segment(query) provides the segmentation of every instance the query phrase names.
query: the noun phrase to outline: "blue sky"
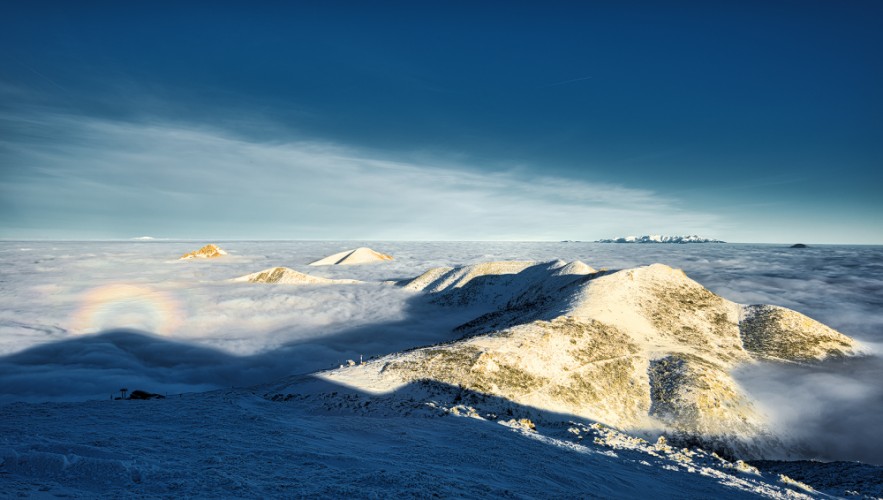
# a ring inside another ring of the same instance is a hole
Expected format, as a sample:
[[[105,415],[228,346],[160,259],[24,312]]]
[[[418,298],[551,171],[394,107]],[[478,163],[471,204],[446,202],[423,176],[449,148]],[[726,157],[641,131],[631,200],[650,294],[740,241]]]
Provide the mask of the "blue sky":
[[[152,237],[234,239],[447,239],[586,240],[630,234],[700,234],[738,242],[883,243],[883,3],[877,2],[463,2],[342,2],[289,3],[33,2],[8,3],[0,20],[0,238],[74,239]]]

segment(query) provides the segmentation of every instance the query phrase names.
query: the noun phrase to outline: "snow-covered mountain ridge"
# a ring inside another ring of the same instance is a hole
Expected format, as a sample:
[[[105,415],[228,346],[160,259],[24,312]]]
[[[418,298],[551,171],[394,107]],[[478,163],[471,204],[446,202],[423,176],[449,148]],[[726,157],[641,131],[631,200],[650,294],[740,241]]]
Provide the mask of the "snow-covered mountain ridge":
[[[286,267],[275,267],[233,279],[232,281],[239,282],[279,284],[306,285],[354,284],[361,283],[360,281],[347,279],[328,279],[305,274]]]
[[[725,243],[724,241],[702,237],[695,235],[672,236],[664,235],[644,235],[642,236],[628,236],[609,239],[602,239],[595,241],[598,243],[674,243],[678,244],[687,243]]]
[[[393,260],[393,256],[378,252],[366,247],[360,247],[355,249],[343,251],[326,257],[313,262],[308,265],[312,266],[343,265],[354,265],[375,263]]]
[[[754,457],[776,442],[766,425],[766,419],[732,378],[733,369],[764,359],[803,362],[858,355],[862,348],[853,340],[797,312],[780,307],[760,305],[743,306],[717,296],[676,269],[660,264],[613,272],[595,270],[580,262],[518,262],[488,262],[467,267],[433,269],[401,286],[426,293],[434,302],[452,307],[474,308],[479,316],[459,329],[467,335],[459,341],[386,356],[359,366],[347,367],[317,375],[325,380],[373,393],[391,392],[415,381],[429,380],[490,395],[546,411],[576,416],[634,432],[662,432],[693,442]],[[283,390],[297,392],[297,385]]]

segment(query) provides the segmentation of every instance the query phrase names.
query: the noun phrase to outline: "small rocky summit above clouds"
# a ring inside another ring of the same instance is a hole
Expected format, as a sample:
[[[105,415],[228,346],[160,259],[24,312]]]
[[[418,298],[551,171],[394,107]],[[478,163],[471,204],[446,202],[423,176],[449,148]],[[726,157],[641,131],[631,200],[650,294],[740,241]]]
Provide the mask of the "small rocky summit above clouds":
[[[374,263],[393,260],[392,256],[378,252],[366,247],[361,247],[356,249],[343,251],[310,263],[311,266],[338,265],[353,265]]]
[[[457,268],[436,268],[400,285],[426,294],[431,301],[444,306],[474,309],[479,317],[457,328],[465,336],[458,341],[381,357],[363,365],[322,372],[318,377],[372,393],[392,392],[416,382],[429,381],[497,397],[540,410],[590,419],[628,431],[662,432],[751,456],[761,441],[770,442],[766,418],[741,389],[731,373],[735,368],[762,360],[806,362],[861,354],[857,342],[799,313],[780,307],[736,304],[713,293],[678,270],[659,264],[614,272],[596,271],[582,262],[548,262],[492,262]]]
[[[346,279],[330,279],[313,276],[302,273],[286,267],[275,267],[244,276],[233,279],[233,281],[240,282],[301,285],[351,284],[362,283],[362,281]]]
[[[194,259],[199,259],[218,258],[227,255],[227,252],[212,243],[200,248],[201,249],[182,255],[179,260]]]

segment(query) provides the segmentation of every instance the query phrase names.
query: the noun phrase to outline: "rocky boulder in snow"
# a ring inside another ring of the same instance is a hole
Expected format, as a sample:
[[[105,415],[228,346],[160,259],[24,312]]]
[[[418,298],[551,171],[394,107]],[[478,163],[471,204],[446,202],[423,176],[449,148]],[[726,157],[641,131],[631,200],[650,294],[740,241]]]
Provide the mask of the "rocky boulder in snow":
[[[133,390],[127,399],[134,400],[142,400],[161,399],[165,399],[165,396],[160,394],[139,390]]]

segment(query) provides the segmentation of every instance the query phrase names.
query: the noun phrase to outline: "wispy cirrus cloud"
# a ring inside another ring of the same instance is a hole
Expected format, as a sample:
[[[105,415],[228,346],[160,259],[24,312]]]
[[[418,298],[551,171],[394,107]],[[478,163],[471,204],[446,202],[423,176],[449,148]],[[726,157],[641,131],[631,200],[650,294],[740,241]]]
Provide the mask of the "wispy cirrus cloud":
[[[214,128],[165,122],[133,123],[65,115],[45,114],[25,120],[29,135],[3,143],[0,151],[5,163],[0,189],[15,215],[3,217],[4,236],[128,237],[134,234],[158,234],[172,237],[414,239],[585,239],[629,232],[713,233],[715,216],[687,211],[674,199],[646,189],[523,173],[541,168],[489,172],[476,165],[405,161],[328,142],[295,139],[283,142],[257,142]],[[9,115],[0,117],[8,125],[21,119]]]

